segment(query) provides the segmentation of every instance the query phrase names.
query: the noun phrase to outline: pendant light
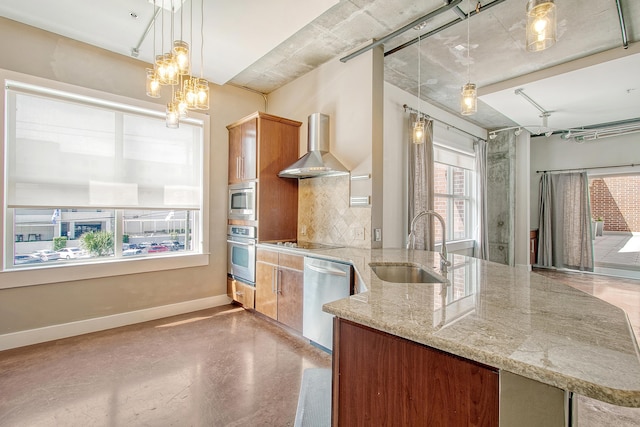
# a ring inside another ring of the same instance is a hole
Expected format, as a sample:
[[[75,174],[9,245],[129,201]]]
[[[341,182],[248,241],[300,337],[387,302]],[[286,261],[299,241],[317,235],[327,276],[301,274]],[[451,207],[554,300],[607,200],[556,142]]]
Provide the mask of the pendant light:
[[[203,78],[204,53],[204,0],[201,0],[201,38],[200,55],[201,53],[200,62],[200,78],[195,83],[195,90],[196,98],[195,103],[195,108],[199,110],[209,110],[209,85],[207,80]]]
[[[412,137],[412,142],[415,144],[423,144],[425,141],[425,124],[421,110],[421,36],[419,33],[418,42],[418,99],[418,116],[416,122],[414,122]]]
[[[526,8],[527,17],[526,40],[527,50],[532,52],[541,51],[555,44],[556,40],[556,10],[554,0],[528,0]]]
[[[462,87],[461,94],[461,115],[471,115],[477,112],[477,96],[476,85],[470,82],[470,23],[471,9],[469,0],[467,0],[467,6],[468,10],[467,15],[467,60],[468,76],[467,83]]]
[[[158,75],[155,68],[149,68],[145,70],[147,74],[146,87],[146,93],[148,97],[155,98],[160,98],[160,83]],[[155,59],[156,36],[155,27],[156,6],[154,3],[153,8],[154,6],[153,35],[153,54]]]

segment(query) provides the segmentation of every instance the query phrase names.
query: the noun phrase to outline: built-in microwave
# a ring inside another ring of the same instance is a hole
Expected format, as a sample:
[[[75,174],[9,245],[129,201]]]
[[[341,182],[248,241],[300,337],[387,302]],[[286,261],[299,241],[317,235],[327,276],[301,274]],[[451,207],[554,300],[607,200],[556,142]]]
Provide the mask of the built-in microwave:
[[[251,220],[256,220],[256,182],[252,181],[229,185],[228,208],[228,219]]]

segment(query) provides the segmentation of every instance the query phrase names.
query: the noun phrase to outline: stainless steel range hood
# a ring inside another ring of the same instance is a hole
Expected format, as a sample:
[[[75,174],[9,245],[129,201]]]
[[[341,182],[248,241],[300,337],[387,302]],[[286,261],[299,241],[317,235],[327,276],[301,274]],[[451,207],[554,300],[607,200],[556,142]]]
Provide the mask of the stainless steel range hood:
[[[277,176],[289,178],[309,178],[321,176],[332,176],[345,175],[349,174],[348,169],[337,160],[330,152],[329,116],[319,113],[313,113],[308,118],[308,152],[294,163],[280,172]]]

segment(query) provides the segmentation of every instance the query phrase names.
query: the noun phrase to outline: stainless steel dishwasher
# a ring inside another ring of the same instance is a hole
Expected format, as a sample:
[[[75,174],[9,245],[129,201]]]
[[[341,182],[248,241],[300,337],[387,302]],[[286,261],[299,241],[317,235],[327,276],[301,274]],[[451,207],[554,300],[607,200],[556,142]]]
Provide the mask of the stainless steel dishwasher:
[[[351,265],[315,258],[305,257],[304,270],[304,293],[303,316],[303,336],[314,343],[332,351],[333,331],[333,315],[323,312],[322,308],[323,304],[350,296],[352,269]]]

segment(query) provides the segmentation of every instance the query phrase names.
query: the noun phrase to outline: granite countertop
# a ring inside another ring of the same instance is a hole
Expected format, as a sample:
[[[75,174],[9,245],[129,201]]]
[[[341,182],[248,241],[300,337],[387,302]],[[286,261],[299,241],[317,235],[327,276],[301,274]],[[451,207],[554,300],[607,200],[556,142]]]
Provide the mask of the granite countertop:
[[[640,359],[638,346],[625,312],[597,298],[527,270],[458,255],[448,255],[453,265],[445,276],[446,284],[415,284],[382,282],[369,267],[370,262],[391,262],[416,264],[440,274],[438,253],[397,249],[364,249],[342,248],[316,251],[289,249],[305,255],[351,263],[364,286],[359,293],[323,306],[323,310],[339,317],[453,354],[589,397],[621,406],[640,407]]]

